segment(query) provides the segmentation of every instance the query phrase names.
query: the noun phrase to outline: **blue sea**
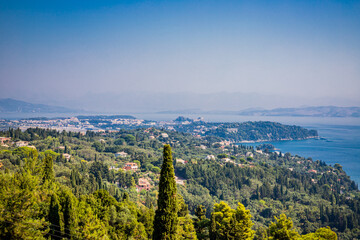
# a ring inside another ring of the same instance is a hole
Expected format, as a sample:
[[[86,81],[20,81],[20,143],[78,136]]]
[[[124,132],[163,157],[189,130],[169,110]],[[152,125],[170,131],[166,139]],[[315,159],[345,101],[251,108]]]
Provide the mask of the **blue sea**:
[[[317,129],[321,139],[312,139],[297,141],[266,142],[272,144],[283,153],[289,152],[293,155],[297,154],[297,155],[305,157],[310,157],[314,160],[323,160],[329,165],[334,165],[335,163],[339,163],[350,177],[356,182],[360,184],[360,126],[346,125],[317,125],[316,127],[312,126],[303,126],[307,128]],[[262,143],[251,143],[246,145],[256,146]]]

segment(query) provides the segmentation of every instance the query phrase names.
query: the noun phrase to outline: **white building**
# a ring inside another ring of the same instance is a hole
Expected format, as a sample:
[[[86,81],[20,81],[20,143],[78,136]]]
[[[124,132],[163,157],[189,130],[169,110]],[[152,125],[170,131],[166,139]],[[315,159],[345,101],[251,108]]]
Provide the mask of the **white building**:
[[[127,153],[122,151],[123,152],[119,152],[115,153],[115,157],[119,157],[124,158],[128,156],[128,154]]]

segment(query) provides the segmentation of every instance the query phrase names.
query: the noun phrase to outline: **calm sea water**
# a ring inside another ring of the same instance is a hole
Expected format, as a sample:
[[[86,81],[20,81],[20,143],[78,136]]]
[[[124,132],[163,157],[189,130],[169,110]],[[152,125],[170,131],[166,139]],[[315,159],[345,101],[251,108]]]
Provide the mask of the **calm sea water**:
[[[267,142],[272,144],[283,153],[290,152],[290,153],[305,157],[310,157],[314,160],[323,160],[329,165],[333,165],[338,162],[352,179],[360,184],[360,126],[338,125],[317,125],[316,127],[312,126],[303,126],[308,128],[317,129],[319,134],[323,139],[313,139],[298,141]],[[253,144],[246,144],[249,145],[256,146],[261,143],[255,143]]]

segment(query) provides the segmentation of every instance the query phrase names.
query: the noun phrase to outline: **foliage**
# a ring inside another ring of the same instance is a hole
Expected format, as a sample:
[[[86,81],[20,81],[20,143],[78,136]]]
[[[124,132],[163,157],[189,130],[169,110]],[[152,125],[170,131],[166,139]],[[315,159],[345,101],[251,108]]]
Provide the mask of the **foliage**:
[[[286,214],[281,214],[279,218],[275,217],[276,222],[272,222],[270,225],[268,230],[269,234],[269,239],[288,240],[296,239],[300,236],[299,235],[293,228],[293,223],[291,219],[292,218],[287,218]]]
[[[324,228],[321,228],[317,229],[315,233],[310,233],[302,236],[302,239],[307,240],[337,240],[337,236],[335,232],[334,232],[328,227]]]
[[[251,218],[250,211],[245,209],[245,207],[239,202],[237,209],[231,209],[225,202],[221,201],[219,204],[215,204],[214,209],[211,216],[210,240],[243,239],[253,239],[254,232],[251,228],[253,224]]]
[[[165,145],[163,155],[163,163],[160,174],[159,190],[158,203],[158,208],[155,213],[154,226],[153,239],[166,239],[170,240],[175,238],[176,231],[178,222],[177,213],[178,212],[177,205],[177,201],[175,177],[173,163],[172,159],[171,148],[169,145]]]
[[[304,239],[319,239],[339,237],[339,239],[359,239],[360,197],[357,185],[346,174],[340,165],[328,166],[322,161],[315,161],[291,154],[279,155],[275,153],[261,154],[250,147],[232,145],[220,147],[213,144],[225,139],[214,137],[196,138],[188,134],[151,128],[102,133],[88,132],[84,135],[78,133],[39,129],[29,129],[23,132],[16,130],[0,132],[4,136],[12,135],[17,139],[27,141],[36,148],[11,146],[6,150],[0,150],[0,239],[53,238],[57,237],[79,239],[148,239],[153,236],[155,212],[158,207],[157,198],[161,196],[159,185],[159,174],[162,161],[161,157],[164,143],[171,145],[173,158],[187,160],[186,164],[176,163],[175,168],[176,176],[185,181],[183,185],[171,183],[176,192],[176,211],[171,212],[179,218],[175,238],[208,239],[218,226],[224,235],[235,236],[235,228],[244,229],[251,225],[250,231],[238,230],[237,234],[245,234],[242,238],[249,238],[255,230],[254,239],[273,238],[268,227],[273,217],[285,212],[292,220],[293,227],[285,231],[298,231]],[[214,211],[214,204],[222,201],[228,206],[231,217],[228,221],[217,215],[221,210]],[[150,190],[136,191],[139,178],[146,178],[151,184]],[[122,169],[125,162],[137,162],[141,169],[137,171],[126,171]],[[238,202],[243,204],[238,212],[252,217],[240,224],[236,217],[236,213],[239,207]],[[125,158],[117,158],[112,154],[122,150],[129,155]],[[101,152],[96,150],[94,142],[100,142],[105,149]],[[253,154],[252,160],[245,160],[248,152]],[[277,226],[275,221],[272,226],[273,232],[278,232]],[[168,138],[160,138],[162,132],[168,133]],[[122,144],[115,145],[116,139],[123,139]],[[222,162],[223,155],[231,161],[226,163]],[[64,152],[72,155],[69,160],[64,157]],[[126,135],[131,135],[135,137],[134,145],[129,145],[133,138]],[[209,154],[220,158],[205,159]],[[329,225],[333,230],[324,228]]]

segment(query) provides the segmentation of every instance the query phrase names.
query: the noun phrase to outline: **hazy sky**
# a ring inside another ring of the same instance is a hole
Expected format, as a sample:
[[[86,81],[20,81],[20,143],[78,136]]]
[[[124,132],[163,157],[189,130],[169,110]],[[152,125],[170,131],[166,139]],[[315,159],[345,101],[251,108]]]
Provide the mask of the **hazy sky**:
[[[212,93],[270,95],[287,97],[292,96],[300,101],[278,101],[272,105],[333,104],[339,99],[339,105],[357,105],[360,101],[360,1],[206,1],[73,1],[59,0],[34,1],[0,0],[0,96],[18,99],[69,104],[74,99],[85,101],[93,96],[121,94],[125,92],[153,94],[167,93],[206,94]],[[333,99],[328,102],[315,99]],[[261,107],[261,101],[253,104]]]

